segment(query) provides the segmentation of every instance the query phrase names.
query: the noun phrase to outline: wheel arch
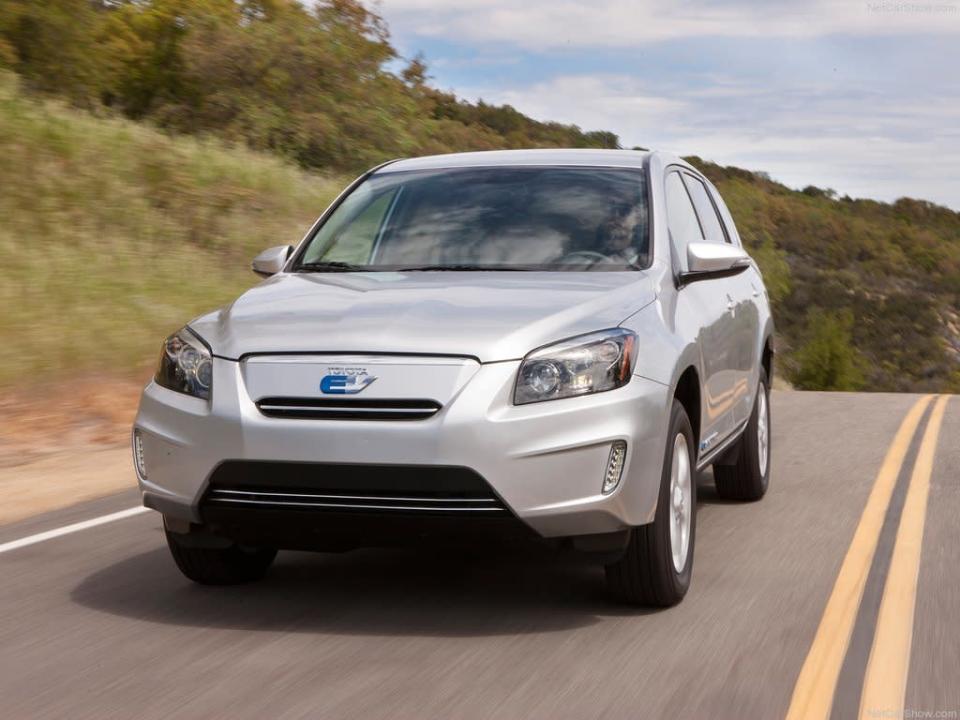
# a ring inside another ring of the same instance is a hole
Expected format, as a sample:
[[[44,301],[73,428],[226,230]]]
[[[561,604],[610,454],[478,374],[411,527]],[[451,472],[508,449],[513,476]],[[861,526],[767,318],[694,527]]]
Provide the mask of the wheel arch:
[[[762,346],[760,362],[765,371],[768,385],[773,382],[773,367],[775,351],[774,335],[768,334],[765,339]]]
[[[701,436],[701,383],[699,371],[695,365],[687,365],[679,375],[675,383],[672,398],[677,400],[684,408],[690,421],[694,434],[694,440],[698,448]]]

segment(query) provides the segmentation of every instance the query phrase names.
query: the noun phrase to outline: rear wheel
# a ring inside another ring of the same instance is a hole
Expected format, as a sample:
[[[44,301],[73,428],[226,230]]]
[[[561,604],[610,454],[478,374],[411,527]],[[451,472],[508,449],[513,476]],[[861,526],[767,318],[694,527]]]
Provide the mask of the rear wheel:
[[[632,529],[627,549],[618,561],[606,566],[607,586],[614,598],[620,601],[638,605],[666,607],[677,604],[686,594],[691,580],[696,516],[696,488],[693,450],[694,446],[692,427],[683,406],[675,400],[672,408],[660,490],[654,522]]]
[[[247,548],[234,544],[223,547],[194,547],[186,544],[179,534],[167,531],[166,536],[169,548],[177,566],[186,577],[195,582],[207,585],[228,585],[250,582],[263,577],[276,556],[276,550]]]
[[[770,426],[769,387],[765,371],[761,368],[757,395],[752,413],[744,432],[733,451],[734,463],[727,465],[714,464],[713,471],[717,493],[722,498],[745,501],[753,501],[761,499],[766,492],[769,484],[770,464]]]

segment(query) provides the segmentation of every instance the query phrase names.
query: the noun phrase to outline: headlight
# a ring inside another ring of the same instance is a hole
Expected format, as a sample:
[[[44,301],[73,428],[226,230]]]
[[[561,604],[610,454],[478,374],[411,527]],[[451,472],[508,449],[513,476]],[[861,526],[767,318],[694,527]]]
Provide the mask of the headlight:
[[[637,336],[631,331],[619,328],[576,337],[532,352],[522,362],[518,376],[513,401],[517,405],[582,395],[616,389],[629,382],[634,366]]]
[[[155,380],[160,385],[172,390],[205,399],[209,399],[212,382],[212,360],[210,352],[197,336],[188,329],[184,328],[168,338],[164,343]]]

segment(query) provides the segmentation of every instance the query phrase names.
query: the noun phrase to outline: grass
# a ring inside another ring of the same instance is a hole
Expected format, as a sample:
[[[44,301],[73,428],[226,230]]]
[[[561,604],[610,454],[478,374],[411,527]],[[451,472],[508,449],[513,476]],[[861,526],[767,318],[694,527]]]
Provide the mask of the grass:
[[[151,364],[163,337],[198,314],[223,304],[257,281],[248,264],[258,251],[273,245],[296,242],[343,184],[341,180],[304,172],[277,158],[211,140],[168,136],[149,127],[120,119],[95,117],[50,101],[42,102],[23,96],[12,73],[0,73],[0,292],[0,387],[24,386],[53,376],[123,373]]]

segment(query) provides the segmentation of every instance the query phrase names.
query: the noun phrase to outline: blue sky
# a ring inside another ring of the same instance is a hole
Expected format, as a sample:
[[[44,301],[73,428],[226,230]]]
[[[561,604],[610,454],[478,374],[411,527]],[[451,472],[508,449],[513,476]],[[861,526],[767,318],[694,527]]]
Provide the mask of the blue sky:
[[[406,57],[425,54],[434,84],[468,99],[510,104],[531,116],[617,132],[624,146],[640,145],[766,172],[795,188],[810,184],[837,189],[840,194],[889,200],[909,195],[960,208],[960,0],[913,2],[845,0],[596,0],[590,3],[565,0],[383,0],[374,6],[388,22],[396,48]]]

